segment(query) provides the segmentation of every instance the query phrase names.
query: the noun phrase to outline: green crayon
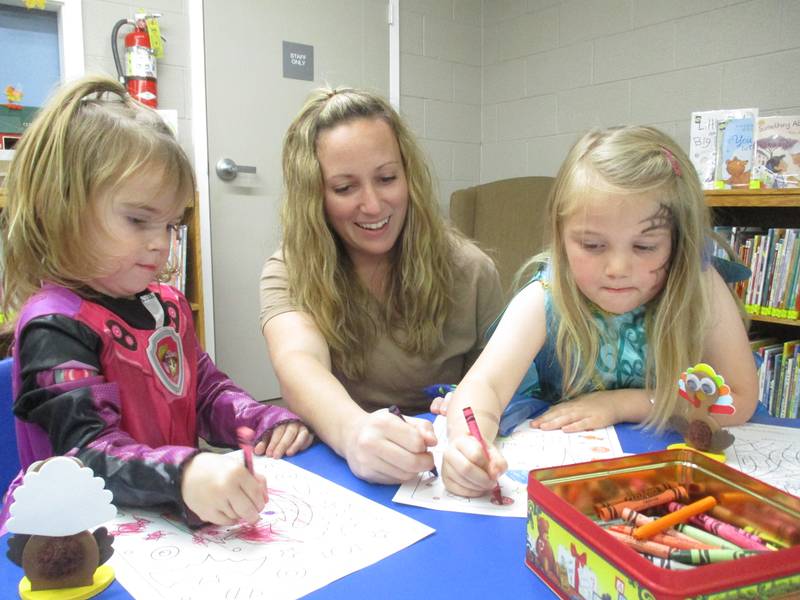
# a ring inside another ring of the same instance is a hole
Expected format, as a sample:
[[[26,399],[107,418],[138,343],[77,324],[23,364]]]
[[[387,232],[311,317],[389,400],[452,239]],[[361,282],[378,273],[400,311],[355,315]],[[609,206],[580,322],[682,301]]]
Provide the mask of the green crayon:
[[[669,559],[686,564],[697,565],[709,564],[744,558],[755,555],[760,554],[760,551],[744,550],[719,549],[709,550],[685,550],[671,550],[669,554]]]
[[[667,558],[666,559],[647,554],[640,554],[645,558],[657,566],[665,569],[674,570],[690,570],[696,568],[696,566]]]
[[[672,527],[682,533],[698,541],[708,545],[717,546],[722,549],[733,550],[741,550],[741,548],[733,543],[696,527],[685,524],[678,524]]]

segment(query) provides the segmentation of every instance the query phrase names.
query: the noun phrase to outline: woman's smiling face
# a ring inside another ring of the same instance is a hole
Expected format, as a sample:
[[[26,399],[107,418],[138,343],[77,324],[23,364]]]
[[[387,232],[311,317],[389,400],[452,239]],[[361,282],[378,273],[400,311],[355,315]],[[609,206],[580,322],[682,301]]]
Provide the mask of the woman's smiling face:
[[[340,238],[357,269],[383,263],[387,260],[401,233],[408,209],[408,187],[400,149],[395,135],[389,124],[379,118],[358,118],[324,131],[318,137],[316,147],[317,157],[322,171],[325,213],[330,225]]]

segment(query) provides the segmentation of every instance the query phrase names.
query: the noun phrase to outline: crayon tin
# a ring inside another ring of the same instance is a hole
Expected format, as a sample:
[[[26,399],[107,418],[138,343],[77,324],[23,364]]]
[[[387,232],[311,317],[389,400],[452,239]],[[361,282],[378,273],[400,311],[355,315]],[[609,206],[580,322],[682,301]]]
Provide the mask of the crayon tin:
[[[529,472],[526,563],[560,598],[591,600],[672,600],[695,599],[712,600],[800,598],[800,499],[690,449],[663,451],[536,470]],[[728,512],[729,520],[741,527],[747,524],[780,543],[782,549],[736,560],[704,565],[684,570],[670,570],[657,565],[613,537],[594,522],[595,505],[618,500],[623,496],[636,494],[666,483],[678,483],[701,495],[713,495]]]

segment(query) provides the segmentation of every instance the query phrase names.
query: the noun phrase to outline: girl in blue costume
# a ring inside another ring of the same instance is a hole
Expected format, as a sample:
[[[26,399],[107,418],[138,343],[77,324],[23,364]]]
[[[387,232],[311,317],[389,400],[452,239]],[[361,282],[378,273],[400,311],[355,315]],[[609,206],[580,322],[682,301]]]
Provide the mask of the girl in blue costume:
[[[713,365],[730,386],[736,407],[735,414],[717,417],[722,425],[735,425],[749,420],[757,403],[757,375],[739,305],[723,279],[737,279],[733,263],[713,268],[707,245],[712,235],[709,213],[697,174],[686,154],[666,135],[650,127],[626,127],[589,132],[571,149],[554,182],[548,206],[551,246],[546,254],[533,258],[520,272],[534,274],[507,307],[485,349],[452,395],[444,412],[436,401],[431,410],[448,413],[449,448],[445,454],[442,475],[448,490],[464,496],[479,496],[492,489],[499,474],[506,470],[506,461],[492,444],[487,461],[477,440],[469,435],[462,409],[471,406],[487,442],[537,413],[530,426],[571,432],[603,427],[620,422],[632,422],[662,430],[679,402],[676,390],[681,371],[700,361]]]

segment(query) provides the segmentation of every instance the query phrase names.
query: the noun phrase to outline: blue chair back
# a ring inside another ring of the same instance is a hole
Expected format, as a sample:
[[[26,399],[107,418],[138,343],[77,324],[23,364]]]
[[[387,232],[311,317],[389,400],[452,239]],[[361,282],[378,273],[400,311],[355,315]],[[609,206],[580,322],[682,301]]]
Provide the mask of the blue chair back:
[[[13,403],[12,380],[12,358],[7,358],[0,361],[0,498],[4,493],[8,486],[20,470],[20,465],[16,442],[15,421],[12,410]]]

